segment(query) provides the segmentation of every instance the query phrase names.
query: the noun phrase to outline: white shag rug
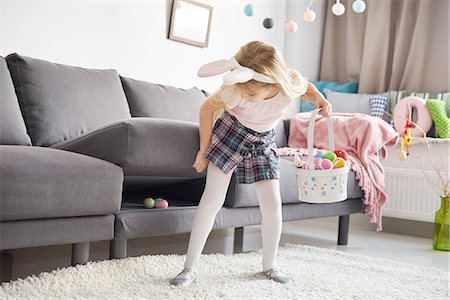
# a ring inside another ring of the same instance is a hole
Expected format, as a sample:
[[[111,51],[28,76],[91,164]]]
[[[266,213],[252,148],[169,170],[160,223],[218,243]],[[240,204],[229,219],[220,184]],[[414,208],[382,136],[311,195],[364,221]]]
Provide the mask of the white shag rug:
[[[150,255],[89,263],[85,265],[62,268],[0,285],[0,299],[163,299],[334,299],[449,299],[449,277],[447,272],[434,268],[430,268],[332,250],[301,245],[285,244],[279,247],[278,258],[278,266],[293,277],[294,282],[284,285],[266,279],[260,274],[261,268],[262,250],[232,255],[214,254],[202,255],[200,262],[200,275],[191,287],[171,287],[168,281],[180,271],[184,262],[185,255]]]

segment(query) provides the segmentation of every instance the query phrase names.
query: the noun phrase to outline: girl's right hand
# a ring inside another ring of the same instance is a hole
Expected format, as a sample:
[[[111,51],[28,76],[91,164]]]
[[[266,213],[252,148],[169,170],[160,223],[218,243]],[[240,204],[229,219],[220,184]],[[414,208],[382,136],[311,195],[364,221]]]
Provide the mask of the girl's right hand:
[[[203,172],[206,168],[208,166],[209,160],[207,160],[205,156],[205,152],[201,151],[199,151],[196,156],[196,158],[194,164],[191,166],[199,173]]]

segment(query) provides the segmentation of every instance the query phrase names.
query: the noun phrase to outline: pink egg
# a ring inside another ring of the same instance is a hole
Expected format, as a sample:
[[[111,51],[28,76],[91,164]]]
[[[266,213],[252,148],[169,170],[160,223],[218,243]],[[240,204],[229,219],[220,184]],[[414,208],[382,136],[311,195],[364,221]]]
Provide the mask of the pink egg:
[[[160,208],[164,209],[168,207],[169,205],[167,201],[163,199],[158,201],[157,201],[154,206],[156,208]]]
[[[293,33],[297,31],[298,27],[298,26],[294,21],[290,20],[290,21],[286,23],[285,28],[286,31],[290,33]]]
[[[328,170],[333,168],[333,164],[330,160],[326,159],[321,160],[320,169],[324,170]]]
[[[322,158],[314,158],[314,165],[319,166],[320,166],[320,164],[322,160]]]

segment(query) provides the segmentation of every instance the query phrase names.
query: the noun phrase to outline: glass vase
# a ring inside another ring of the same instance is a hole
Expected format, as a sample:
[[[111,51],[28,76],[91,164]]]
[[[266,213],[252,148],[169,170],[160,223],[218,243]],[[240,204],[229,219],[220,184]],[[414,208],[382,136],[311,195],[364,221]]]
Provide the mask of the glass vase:
[[[440,208],[436,211],[434,225],[434,230],[433,247],[435,250],[450,251],[450,195],[441,196],[441,204]]]

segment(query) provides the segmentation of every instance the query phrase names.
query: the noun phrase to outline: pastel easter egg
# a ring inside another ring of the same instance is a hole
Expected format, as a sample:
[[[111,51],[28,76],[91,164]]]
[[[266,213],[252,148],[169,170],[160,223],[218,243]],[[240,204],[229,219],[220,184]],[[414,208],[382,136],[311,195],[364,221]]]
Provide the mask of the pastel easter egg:
[[[330,151],[328,152],[324,155],[324,159],[328,159],[328,160],[332,161],[337,157],[335,153]]]
[[[338,158],[339,157],[340,157],[344,159],[344,160],[348,160],[348,155],[346,151],[342,150],[335,150],[334,152]]]
[[[319,152],[319,154],[318,152],[315,156],[314,154],[314,158],[323,158],[324,157],[324,153]]]
[[[320,169],[324,170],[328,170],[333,168],[333,165],[331,161],[327,159],[323,159],[320,164]]]
[[[346,163],[346,162],[343,158],[339,157],[337,157],[332,163],[334,168],[341,168],[345,167]]]
[[[145,208],[151,208],[155,207],[155,202],[153,198],[149,197],[144,199],[143,204]]]
[[[305,164],[303,167],[303,169],[308,170],[312,170],[309,165],[310,164]],[[313,169],[316,170],[320,170],[319,166],[315,165],[314,165]]]
[[[155,208],[159,208],[164,209],[168,207],[169,205],[167,201],[163,199],[160,200],[155,203]]]
[[[322,160],[322,158],[315,158],[314,161],[314,165],[315,165],[319,166]]]

